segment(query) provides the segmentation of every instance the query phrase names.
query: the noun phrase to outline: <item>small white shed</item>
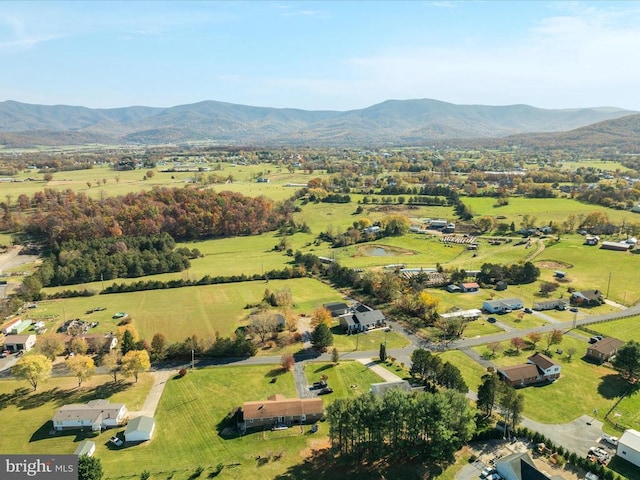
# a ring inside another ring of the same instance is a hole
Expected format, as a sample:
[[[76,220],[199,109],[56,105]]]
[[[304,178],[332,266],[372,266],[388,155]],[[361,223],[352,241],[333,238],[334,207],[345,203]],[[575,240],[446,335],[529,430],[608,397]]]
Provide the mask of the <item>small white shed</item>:
[[[153,417],[144,416],[140,416],[129,421],[129,422],[124,433],[125,442],[141,442],[151,440],[152,437],[155,430],[155,421]]]
[[[95,442],[88,440],[84,440],[79,444],[74,453],[75,455],[79,456],[86,455],[90,457],[94,454],[96,447]]]

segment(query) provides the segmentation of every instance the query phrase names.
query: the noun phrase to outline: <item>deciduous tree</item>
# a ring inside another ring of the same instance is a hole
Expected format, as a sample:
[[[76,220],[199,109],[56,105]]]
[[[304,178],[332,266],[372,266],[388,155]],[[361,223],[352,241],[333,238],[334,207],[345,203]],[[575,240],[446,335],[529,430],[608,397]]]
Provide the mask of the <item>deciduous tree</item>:
[[[11,372],[16,378],[25,380],[29,382],[35,391],[39,383],[50,377],[52,370],[52,365],[50,360],[44,355],[29,355],[23,357],[11,368]]]
[[[38,336],[38,340],[36,348],[37,350],[48,358],[53,361],[56,357],[64,352],[66,347],[64,335],[55,333],[49,333]]]
[[[102,360],[102,364],[109,372],[113,377],[114,384],[117,381],[117,375],[120,368],[120,362],[122,355],[121,350],[114,349],[109,351],[109,353],[103,356]]]
[[[69,358],[64,362],[71,373],[78,378],[78,387],[80,387],[83,381],[88,380],[93,374],[95,370],[95,365],[93,360],[91,357],[84,355],[76,355]]]
[[[122,357],[121,364],[122,362],[122,370],[125,376],[128,377],[133,376],[135,379],[136,384],[140,373],[149,369],[150,367],[150,360],[148,352],[145,350],[132,350]]]
[[[86,455],[81,455],[78,459],[78,480],[102,480],[103,476],[103,469],[99,458]]]
[[[314,327],[323,322],[327,327],[331,328],[333,320],[331,312],[324,306],[320,306],[313,311],[312,318],[312,324]]]
[[[545,334],[546,352],[549,352],[551,345],[557,345],[562,343],[563,337],[563,333],[560,329],[555,329]]]
[[[631,382],[636,380],[640,371],[640,343],[633,340],[620,347],[613,361],[613,365],[617,368],[622,371],[623,375]]]

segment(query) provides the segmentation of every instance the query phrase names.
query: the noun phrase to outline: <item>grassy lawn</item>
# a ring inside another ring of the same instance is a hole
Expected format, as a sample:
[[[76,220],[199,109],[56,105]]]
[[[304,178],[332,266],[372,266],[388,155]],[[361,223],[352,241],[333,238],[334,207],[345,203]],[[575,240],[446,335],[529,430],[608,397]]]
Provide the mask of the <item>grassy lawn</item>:
[[[626,382],[619,377],[615,371],[603,366],[595,365],[582,360],[588,346],[586,342],[565,335],[562,344],[551,348],[554,352],[559,346],[565,353],[552,355],[554,360],[562,366],[561,377],[553,384],[529,387],[519,390],[525,397],[525,408],[524,415],[534,420],[545,423],[565,423],[573,420],[583,414],[590,414],[595,408],[600,412],[607,412],[626,388]],[[526,350],[517,355],[499,354],[491,361],[498,366],[507,366],[526,362],[526,358],[532,354],[532,350]],[[576,352],[570,361],[566,355],[567,349],[574,347]],[[474,349],[481,354],[487,350],[485,346]],[[543,349],[544,341],[537,345],[539,350]],[[504,347],[508,347],[507,343],[503,341]]]
[[[103,375],[95,376],[83,383],[81,388],[77,388],[77,380],[73,377],[53,377],[40,385],[37,391],[33,392],[29,384],[23,381],[5,380],[0,381],[0,410],[2,414],[4,431],[11,433],[0,437],[0,452],[21,454],[52,453],[71,454],[82,440],[89,437],[96,442],[98,450],[106,450],[105,444],[114,431],[102,433],[95,438],[91,435],[79,433],[62,433],[48,435],[52,427],[51,418],[61,406],[71,403],[85,403],[93,399],[105,398],[114,403],[125,403],[130,411],[140,409],[153,383],[152,375],[144,373],[140,375],[137,383],[126,380],[113,384],[112,377]]]
[[[464,332],[464,338],[473,338],[493,334],[498,333],[502,331],[502,329],[495,325],[487,322],[483,319],[479,319],[474,321],[469,322]]]
[[[595,331],[604,336],[614,337],[626,341],[633,340],[640,341],[640,317],[639,316],[590,325],[588,328]],[[585,333],[585,335],[591,335],[586,333]]]
[[[319,362],[309,362],[305,364],[305,374],[309,384],[320,380],[324,373],[328,376],[327,384],[334,390],[334,393],[323,396],[325,403],[329,403],[338,398],[348,398],[357,396],[363,393],[367,393],[370,389],[370,384],[383,382],[384,380],[361,363],[356,361],[342,361],[338,364]]]
[[[455,350],[448,351],[440,353],[439,355],[443,363],[448,361],[459,369],[467,385],[471,391],[477,391],[478,386],[481,382],[481,378],[487,371],[480,365],[462,352]]]
[[[90,321],[98,321],[99,325],[95,330],[101,332],[115,331],[117,322],[110,317],[117,312],[128,312],[142,338],[151,339],[155,333],[163,332],[170,341],[182,340],[193,334],[203,337],[214,337],[217,331],[223,336],[230,335],[239,325],[246,325],[249,312],[244,306],[260,302],[267,287],[271,292],[290,288],[295,304],[294,313],[305,313],[310,315],[316,307],[328,302],[341,300],[341,295],[324,283],[310,278],[302,279],[262,281],[201,286],[74,298],[43,302],[29,314],[35,316],[57,316],[46,325],[50,332],[63,319],[79,318]],[[103,305],[107,310],[86,315],[85,311]]]
[[[334,341],[334,346],[341,353],[351,352],[356,350],[363,351],[378,350],[381,343],[386,343],[388,349],[402,348],[409,345],[409,340],[400,333],[393,331],[389,332],[385,332],[381,330],[376,330],[355,335],[345,335],[339,327],[332,328]]]

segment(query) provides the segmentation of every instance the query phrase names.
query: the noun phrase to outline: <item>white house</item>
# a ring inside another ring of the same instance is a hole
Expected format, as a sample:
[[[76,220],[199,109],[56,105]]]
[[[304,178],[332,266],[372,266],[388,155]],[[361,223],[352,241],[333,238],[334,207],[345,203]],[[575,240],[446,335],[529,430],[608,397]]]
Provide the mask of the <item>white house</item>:
[[[128,424],[124,433],[125,442],[139,442],[151,440],[152,437],[155,430],[155,421],[153,417],[141,416],[131,420]]]
[[[68,404],[60,408],[53,418],[53,423],[54,429],[59,431],[73,429],[78,429],[95,431],[99,431],[104,428],[108,428],[117,427],[126,424],[128,419],[128,411],[125,404],[113,404],[103,399],[90,401],[86,404]]]
[[[640,467],[640,432],[633,429],[627,429],[619,439],[617,448],[616,455],[639,467]]]
[[[489,300],[484,301],[482,307],[486,312],[491,313],[507,313],[511,311],[520,309],[524,307],[524,303],[521,299],[517,298],[510,298],[506,299]]]

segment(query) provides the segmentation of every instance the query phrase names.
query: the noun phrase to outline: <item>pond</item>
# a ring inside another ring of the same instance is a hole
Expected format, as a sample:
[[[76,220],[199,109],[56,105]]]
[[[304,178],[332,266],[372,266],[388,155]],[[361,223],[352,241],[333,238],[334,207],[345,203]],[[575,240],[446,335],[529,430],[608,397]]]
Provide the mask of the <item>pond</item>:
[[[368,247],[364,249],[363,248],[362,252],[364,255],[371,256],[394,256],[398,254],[392,251],[389,251],[382,247]]]

